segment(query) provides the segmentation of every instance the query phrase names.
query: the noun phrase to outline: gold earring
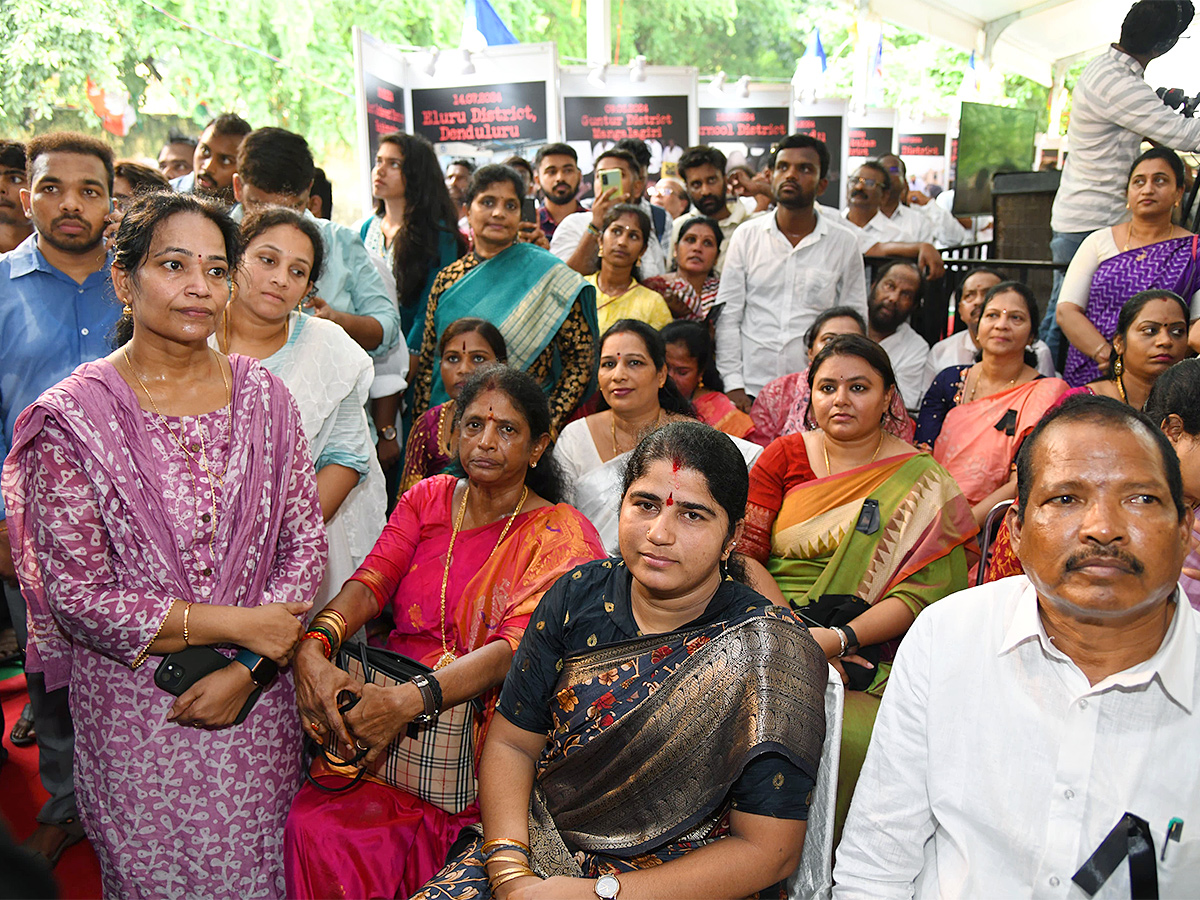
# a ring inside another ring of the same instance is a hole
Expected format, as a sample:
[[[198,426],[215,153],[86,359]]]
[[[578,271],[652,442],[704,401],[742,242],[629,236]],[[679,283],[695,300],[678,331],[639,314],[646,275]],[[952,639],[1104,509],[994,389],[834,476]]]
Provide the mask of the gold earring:
[[[120,298],[123,305],[123,314],[126,318],[132,316],[132,308],[128,299],[129,298]]]
[[[1115,378],[1120,378],[1123,373],[1123,362],[1122,357],[1118,355],[1113,364],[1113,373]]]

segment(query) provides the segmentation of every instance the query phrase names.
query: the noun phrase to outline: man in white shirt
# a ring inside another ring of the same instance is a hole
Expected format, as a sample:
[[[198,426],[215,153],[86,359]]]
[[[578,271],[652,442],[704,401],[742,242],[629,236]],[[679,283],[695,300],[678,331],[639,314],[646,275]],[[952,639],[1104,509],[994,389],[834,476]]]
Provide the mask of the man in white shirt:
[[[908,632],[894,663],[837,855],[835,900],[902,898],[1065,898],[1194,897],[1200,881],[1200,682],[1200,617],[1176,585],[1189,547],[1193,515],[1184,500],[1178,459],[1161,431],[1145,415],[1109,398],[1079,395],[1048,414],[1025,441],[1018,455],[1018,498],[1009,515],[1013,547],[1027,574],[962,591],[925,609]]]
[[[1125,207],[1127,174],[1145,138],[1176,151],[1200,151],[1200,118],[1186,118],[1165,106],[1143,76],[1148,63],[1172,49],[1193,18],[1194,9],[1191,0],[1141,0],[1131,8],[1122,25],[1119,41],[1087,65],[1074,88],[1067,142],[1070,149],[1052,209],[1050,250],[1055,263],[1069,263],[1085,237],[1091,232],[1124,221],[1129,215]],[[1062,339],[1055,315],[1063,272],[1056,271],[1050,300],[1038,333],[1056,355]]]
[[[845,304],[866,313],[866,288],[864,266],[853,234],[814,211],[814,200],[827,186],[829,154],[824,143],[807,135],[793,134],[781,141],[772,157],[772,189],[777,205],[774,212],[742,223],[731,239],[715,304],[723,307],[716,325],[716,363],[729,397],[744,411],[749,411],[753,395],[775,377],[803,370],[808,362],[804,334],[822,310]]]
[[[962,282],[957,307],[958,316],[967,326],[964,330],[956,332],[935,344],[928,355],[921,388],[922,397],[938,374],[945,369],[954,366],[968,365],[974,362],[979,348],[977,337],[981,310],[987,291],[1005,279],[1000,273],[988,267],[979,267],[972,270]],[[1055,368],[1049,348],[1044,341],[1036,340],[1031,347],[1037,358],[1037,371],[1047,377],[1055,376]]]
[[[629,150],[614,148],[604,152],[596,158],[594,176],[596,194],[591,209],[566,216],[557,226],[550,243],[550,251],[579,273],[589,275],[596,271],[598,242],[605,216],[612,207],[620,203],[640,205],[645,187],[638,161]],[[652,238],[647,243],[640,265],[641,276],[647,277],[666,272],[666,258],[662,243]],[[621,173],[621,188],[601,191],[598,172],[606,169],[618,169]]]
[[[842,211],[843,220],[857,234],[860,251],[866,257],[905,257],[914,259],[929,279],[940,279],[944,273],[944,267],[939,253],[931,243],[905,240],[900,229],[882,211],[883,203],[889,189],[890,173],[879,161],[867,160],[848,178],[847,197],[847,208]]]
[[[896,154],[886,154],[878,160],[888,172],[888,188],[881,205],[880,210],[898,230],[902,241],[934,244],[935,234],[932,222],[923,215],[907,206],[908,183],[905,165]]]
[[[925,368],[930,349],[926,340],[911,327],[908,320],[923,298],[925,286],[924,280],[916,264],[906,260],[891,260],[884,264],[877,273],[868,297],[868,336],[886,351],[893,368],[899,390],[906,407],[915,417],[923,391],[922,386]]]
[[[674,220],[669,259],[673,259],[674,251],[683,223],[697,216],[707,216],[717,221],[723,237],[715,268],[719,275],[723,270],[726,250],[735,231],[749,216],[747,208],[735,198],[731,200],[728,196],[725,171],[726,159],[721,150],[708,146],[696,146],[688,149],[679,161],[678,170],[687,190],[692,209]]]

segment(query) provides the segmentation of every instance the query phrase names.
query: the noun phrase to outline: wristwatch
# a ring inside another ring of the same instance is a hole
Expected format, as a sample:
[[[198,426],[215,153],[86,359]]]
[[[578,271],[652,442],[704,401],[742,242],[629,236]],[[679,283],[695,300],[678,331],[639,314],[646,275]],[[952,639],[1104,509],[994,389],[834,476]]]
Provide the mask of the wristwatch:
[[[395,427],[391,425],[389,425],[379,430],[380,439],[389,441],[397,439],[397,431]]]
[[[265,687],[273,681],[278,672],[278,666],[274,661],[260,656],[246,649],[241,649],[234,658],[236,662],[240,663],[248,668],[253,682],[261,687]]]
[[[620,890],[620,883],[617,877],[612,874],[606,874],[597,879],[594,888],[595,895],[603,900],[615,900]]]

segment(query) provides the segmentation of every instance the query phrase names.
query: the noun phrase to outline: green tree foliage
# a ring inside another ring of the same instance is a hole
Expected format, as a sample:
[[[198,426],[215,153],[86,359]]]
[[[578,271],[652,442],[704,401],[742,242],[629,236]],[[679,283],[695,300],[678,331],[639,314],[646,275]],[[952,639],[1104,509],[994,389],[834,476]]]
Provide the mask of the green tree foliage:
[[[0,3],[0,122],[5,133],[42,129],[63,120],[62,107],[81,110],[78,119],[88,120],[87,78],[105,86],[124,84],[140,108],[150,94],[173,97],[185,122],[200,125],[218,110],[235,110],[254,124],[277,124],[306,133],[318,151],[354,139],[351,26],[356,24],[386,40],[412,46],[457,47],[462,24],[463,0],[151,0],[73,0],[23,0]],[[732,80],[742,75],[789,79],[818,25],[829,61],[825,93],[849,95],[854,73],[853,5],[842,0],[660,0],[644,3],[613,1],[614,32],[619,22],[621,62],[644,54],[651,64],[696,66],[704,76],[723,70]],[[953,111],[968,55],[887,24],[884,30],[885,102],[911,114],[945,115]],[[493,0],[493,5],[520,41],[555,41],[563,60],[586,57],[586,1],[576,0]],[[1038,110],[1045,125],[1047,89],[1012,76],[1004,84],[1011,103]]]

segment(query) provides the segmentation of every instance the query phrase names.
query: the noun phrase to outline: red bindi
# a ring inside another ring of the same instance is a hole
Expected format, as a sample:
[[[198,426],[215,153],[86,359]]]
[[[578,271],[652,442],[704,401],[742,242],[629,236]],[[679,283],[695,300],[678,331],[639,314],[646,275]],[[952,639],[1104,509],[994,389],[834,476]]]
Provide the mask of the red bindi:
[[[668,497],[665,504],[668,507],[672,506],[674,501],[673,500],[673,491]]]

